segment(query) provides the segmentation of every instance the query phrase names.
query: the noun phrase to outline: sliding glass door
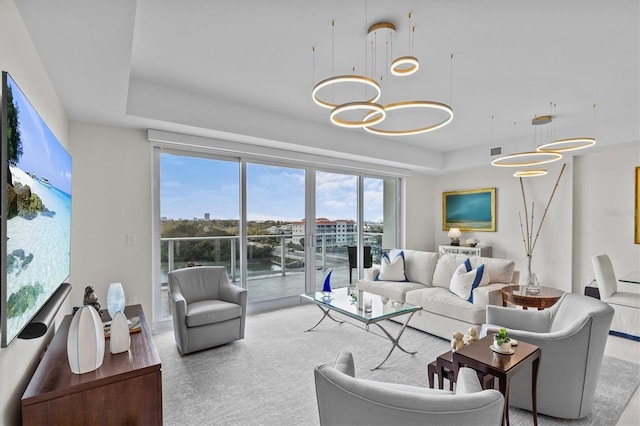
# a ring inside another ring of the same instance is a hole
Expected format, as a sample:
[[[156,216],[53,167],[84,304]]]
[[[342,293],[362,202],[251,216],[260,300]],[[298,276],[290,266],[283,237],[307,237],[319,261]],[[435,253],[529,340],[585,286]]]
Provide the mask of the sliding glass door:
[[[305,233],[305,169],[263,164],[246,163],[246,195],[247,253],[246,257],[248,298],[250,303],[270,301],[298,295],[305,292],[305,271],[306,259],[304,239]]]
[[[398,228],[397,213],[399,209],[398,184],[397,179],[364,177],[363,210],[364,217],[362,230],[365,250],[371,252],[371,257],[365,257],[365,268],[369,263],[378,264],[383,251],[398,247]]]
[[[159,157],[159,185],[160,283],[156,299],[156,311],[160,318],[170,317],[167,289],[168,281],[167,277],[168,271],[191,266],[206,265],[218,265],[225,266],[231,281],[239,281],[240,275],[239,250],[240,211],[239,161],[162,153]]]
[[[154,198],[154,235],[157,242],[154,246],[154,318],[158,320],[170,318],[167,288],[169,270],[198,265],[221,265],[226,268],[231,281],[247,289],[249,304],[296,301],[299,294],[320,289],[328,273],[332,272],[331,284],[334,289],[355,284],[364,269],[378,262],[383,249],[396,247],[399,224],[397,219],[398,199],[398,178],[373,177],[330,170],[321,170],[308,164],[298,165],[291,163],[265,163],[239,158],[213,156],[195,152],[155,148],[154,153],[154,170],[156,174]]]
[[[315,198],[315,252],[316,266],[315,289],[321,289],[327,274],[332,270],[331,281],[332,288],[344,287],[349,285],[350,277],[352,270],[349,260],[349,251],[352,251],[352,259],[357,251],[358,241],[357,225],[358,221],[358,176],[330,172],[316,171]]]

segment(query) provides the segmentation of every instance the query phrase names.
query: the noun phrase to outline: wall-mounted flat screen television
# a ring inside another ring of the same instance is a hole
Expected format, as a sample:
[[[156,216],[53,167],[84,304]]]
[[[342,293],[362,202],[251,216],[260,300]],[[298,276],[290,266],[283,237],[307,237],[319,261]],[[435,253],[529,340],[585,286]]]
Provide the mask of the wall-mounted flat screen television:
[[[0,134],[1,146],[2,190],[1,217],[2,239],[1,244],[0,296],[1,346],[6,347],[29,323],[56,290],[69,277],[70,267],[71,185],[72,159],[8,73],[2,72],[1,130]]]

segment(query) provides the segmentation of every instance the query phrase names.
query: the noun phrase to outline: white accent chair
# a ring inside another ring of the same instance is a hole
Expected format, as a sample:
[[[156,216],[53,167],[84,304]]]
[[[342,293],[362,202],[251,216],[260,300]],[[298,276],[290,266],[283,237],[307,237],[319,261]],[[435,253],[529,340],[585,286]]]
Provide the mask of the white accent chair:
[[[592,261],[601,300],[607,303],[613,307],[615,312],[611,328],[612,334],[618,334],[629,335],[637,338],[640,337],[640,293],[635,293],[618,291],[618,282],[609,256],[605,254],[601,254],[592,257]]]
[[[426,424],[449,425],[499,425],[502,421],[504,398],[498,390],[482,390],[476,371],[464,367],[460,369],[456,384],[456,392],[354,378],[355,368],[352,354],[348,352],[341,352],[333,365],[319,365],[314,370],[316,392],[320,423],[324,426],[331,425],[410,425]]]
[[[222,266],[203,266],[185,268],[172,271],[168,274],[170,297],[172,309],[175,340],[182,355],[217,346],[244,338],[247,296],[247,291],[229,282],[227,275],[226,268]]]
[[[483,330],[504,327],[511,338],[538,346],[542,349],[538,374],[537,389],[537,413],[560,418],[575,419],[583,418],[591,413],[593,406],[593,401],[599,375],[608,333],[614,312],[612,307],[597,299],[567,292],[550,308],[543,310],[526,310],[491,305],[487,306],[487,325]],[[509,405],[531,410],[531,366],[513,376],[510,383],[509,398]]]

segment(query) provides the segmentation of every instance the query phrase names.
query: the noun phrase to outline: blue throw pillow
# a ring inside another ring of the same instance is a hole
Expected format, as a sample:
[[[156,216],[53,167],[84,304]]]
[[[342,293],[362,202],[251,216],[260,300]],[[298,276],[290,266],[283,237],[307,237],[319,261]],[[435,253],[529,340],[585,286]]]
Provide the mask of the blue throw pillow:
[[[450,282],[450,291],[466,301],[473,303],[473,290],[479,286],[489,284],[490,280],[489,274],[485,270],[485,265],[483,264],[476,269],[470,269],[471,267],[470,263],[467,259],[464,263],[458,266]]]
[[[405,266],[404,259],[404,251],[399,251],[391,260],[388,253],[383,253],[381,257],[381,262],[380,271],[375,280],[378,281],[408,281],[408,280],[404,271]]]

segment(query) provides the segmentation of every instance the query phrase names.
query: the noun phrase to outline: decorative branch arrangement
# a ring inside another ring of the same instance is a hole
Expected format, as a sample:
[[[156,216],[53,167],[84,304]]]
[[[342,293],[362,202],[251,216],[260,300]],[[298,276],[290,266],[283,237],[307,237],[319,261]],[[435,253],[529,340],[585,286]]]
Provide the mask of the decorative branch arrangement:
[[[523,242],[528,261],[528,271],[529,275],[528,279],[530,284],[532,279],[531,266],[532,254],[540,234],[540,230],[546,217],[548,210],[557,188],[561,177],[566,167],[566,163],[564,163],[555,184],[535,233],[535,238],[533,233],[534,225],[534,204],[532,201],[530,221],[527,208],[527,204],[523,182],[523,178],[520,176],[520,184],[522,193],[524,208],[526,231],[523,227],[522,218],[519,211],[519,216]]]

